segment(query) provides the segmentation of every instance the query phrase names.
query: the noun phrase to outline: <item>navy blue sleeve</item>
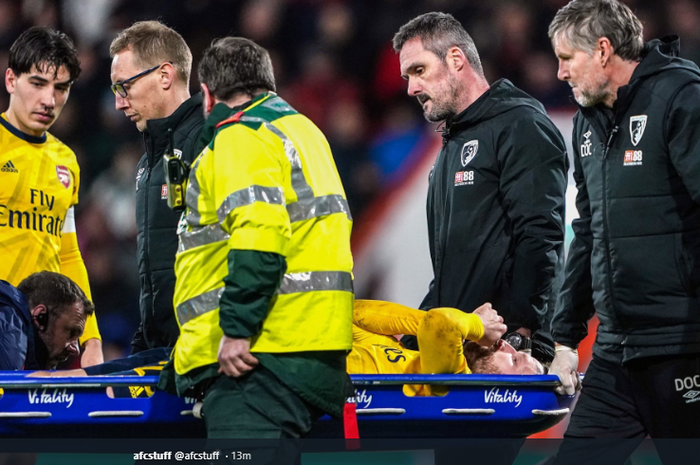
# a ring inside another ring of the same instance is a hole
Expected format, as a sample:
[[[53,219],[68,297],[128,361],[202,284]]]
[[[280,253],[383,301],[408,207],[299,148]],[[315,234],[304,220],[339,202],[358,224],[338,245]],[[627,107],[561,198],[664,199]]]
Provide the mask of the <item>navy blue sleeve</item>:
[[[23,370],[27,351],[27,338],[22,329],[22,323],[12,307],[3,306],[0,315],[0,370],[10,371],[15,370]]]

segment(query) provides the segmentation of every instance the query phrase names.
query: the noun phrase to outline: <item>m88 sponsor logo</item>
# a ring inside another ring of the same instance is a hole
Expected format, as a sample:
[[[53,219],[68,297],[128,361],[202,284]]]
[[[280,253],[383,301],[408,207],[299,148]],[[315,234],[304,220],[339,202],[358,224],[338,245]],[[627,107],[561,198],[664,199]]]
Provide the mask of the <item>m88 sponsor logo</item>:
[[[459,171],[455,173],[455,186],[472,185],[474,184],[474,171]]]
[[[642,165],[643,158],[643,154],[641,150],[626,150],[625,152],[623,164],[625,166],[637,166]]]

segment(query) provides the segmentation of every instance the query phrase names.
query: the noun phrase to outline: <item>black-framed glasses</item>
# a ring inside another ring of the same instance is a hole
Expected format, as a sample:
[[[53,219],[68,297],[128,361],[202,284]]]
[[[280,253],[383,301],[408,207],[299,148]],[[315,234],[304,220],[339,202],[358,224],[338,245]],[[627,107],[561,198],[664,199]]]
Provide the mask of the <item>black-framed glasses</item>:
[[[143,71],[127,79],[120,81],[118,81],[111,85],[111,89],[114,94],[119,94],[122,98],[126,98],[128,95],[127,90],[123,85],[131,82],[152,72],[160,67],[166,63],[162,63],[153,67]],[[168,63],[172,65],[172,62],[166,62]]]

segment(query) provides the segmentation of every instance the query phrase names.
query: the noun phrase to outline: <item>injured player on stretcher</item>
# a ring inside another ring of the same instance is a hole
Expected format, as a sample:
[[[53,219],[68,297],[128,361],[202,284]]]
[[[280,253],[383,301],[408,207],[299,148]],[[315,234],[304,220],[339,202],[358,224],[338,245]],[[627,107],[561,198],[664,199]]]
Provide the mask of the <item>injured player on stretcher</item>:
[[[540,362],[527,353],[517,351],[505,341],[499,338],[507,331],[503,320],[487,302],[472,313],[466,313],[454,308],[435,308],[427,312],[388,302],[356,299],[354,308],[353,347],[347,359],[347,369],[350,374],[465,374],[473,373],[492,374],[544,374],[545,370]],[[447,391],[444,386],[417,385],[406,385],[404,390],[407,395],[439,395]],[[420,351],[405,349],[395,336],[405,334],[417,335]]]
[[[436,308],[429,311],[416,310],[399,304],[384,301],[356,300],[354,305],[353,326],[353,347],[347,358],[347,369],[349,374],[467,374],[471,373],[494,374],[544,374],[545,370],[541,363],[527,353],[517,351],[505,341],[499,338],[506,332],[506,324],[488,302],[471,313],[466,313],[454,308]],[[139,376],[157,374],[162,368],[164,362],[143,365],[143,360],[133,356],[133,370],[126,371],[130,358],[104,363],[105,369],[99,369],[99,365],[87,372],[83,369],[47,372],[36,372],[29,376],[85,376],[93,373],[118,375],[118,374]],[[407,395],[441,395],[448,391],[446,387],[437,385],[406,385],[404,390]],[[397,338],[405,334],[417,335],[420,351],[407,350]],[[140,396],[153,393],[139,389]],[[113,371],[106,368],[111,364],[119,369]]]

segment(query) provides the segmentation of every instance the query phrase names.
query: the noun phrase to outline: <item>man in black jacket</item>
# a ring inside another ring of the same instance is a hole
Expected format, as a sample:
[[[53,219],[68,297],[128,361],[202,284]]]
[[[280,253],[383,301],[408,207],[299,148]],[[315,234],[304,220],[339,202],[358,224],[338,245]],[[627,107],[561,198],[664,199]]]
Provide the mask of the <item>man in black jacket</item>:
[[[162,158],[165,152],[174,153],[189,165],[199,153],[197,142],[204,122],[201,93],[190,98],[189,82],[193,56],[183,38],[175,31],[156,21],[144,21],[136,23],[119,34],[110,45],[112,90],[115,94],[116,109],[124,112],[143,134],[147,151],[138,164],[136,174],[136,201],[138,258],[141,283],[140,304],[141,322],[132,342],[132,354],[148,349],[172,347],[180,333],[173,311],[173,293],[175,281],[174,264],[177,242],[176,228],[180,215],[167,206],[167,191]],[[171,135],[174,147],[170,147]]]
[[[552,344],[548,334],[552,309],[549,303],[555,291],[555,273],[563,253],[566,176],[568,162],[563,138],[546,114],[541,104],[506,80],[499,80],[490,86],[485,79],[477,50],[471,38],[458,21],[448,14],[432,12],[422,15],[405,24],[394,37],[394,48],[399,53],[402,76],[408,80],[408,94],[417,98],[429,122],[444,122],[443,145],[430,176],[427,208],[430,246],[434,277],[421,308],[455,307],[467,312],[489,301],[520,340],[528,338],[536,331]],[[532,354],[548,361],[544,350],[535,350]]]
[[[32,274],[23,280],[16,287],[0,279],[0,370],[22,370],[53,369],[70,356],[79,354],[78,339],[83,333],[87,316],[92,315],[95,309],[78,285],[66,276],[53,272],[44,271]]]
[[[642,25],[629,8],[615,0],[573,1],[558,11],[548,30],[559,62],[558,78],[569,83],[580,108],[574,119],[573,142],[579,218],[573,224],[575,236],[570,249],[565,280],[553,320],[553,333],[557,346],[552,371],[561,377],[564,390],[571,394],[578,379],[576,346],[586,336],[587,322],[596,311],[600,322],[592,359],[566,437],[601,438],[700,437],[700,403],[694,401],[700,392],[700,129],[700,73],[693,63],[675,57],[679,48],[677,40],[643,42]],[[588,463],[579,456],[587,450],[565,441],[559,459]]]

